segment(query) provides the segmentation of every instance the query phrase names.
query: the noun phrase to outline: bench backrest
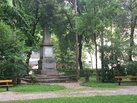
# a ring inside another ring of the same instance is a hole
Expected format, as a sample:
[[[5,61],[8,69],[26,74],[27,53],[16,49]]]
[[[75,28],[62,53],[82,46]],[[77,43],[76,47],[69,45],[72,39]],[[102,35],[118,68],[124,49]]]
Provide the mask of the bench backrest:
[[[137,78],[137,76],[116,76],[113,78]]]
[[[13,81],[11,80],[0,80],[0,83],[11,83]]]

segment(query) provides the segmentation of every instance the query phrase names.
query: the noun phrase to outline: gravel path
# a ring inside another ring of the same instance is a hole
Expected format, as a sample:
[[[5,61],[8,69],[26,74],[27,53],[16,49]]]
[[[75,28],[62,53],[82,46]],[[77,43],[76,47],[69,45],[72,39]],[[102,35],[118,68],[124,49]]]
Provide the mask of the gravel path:
[[[20,100],[34,99],[43,98],[51,98],[66,97],[70,97],[74,96],[72,97],[88,96],[103,96],[118,95],[122,95],[137,94],[137,86],[129,86],[121,89],[109,90],[100,90],[94,89],[90,87],[87,87],[81,86],[77,83],[55,83],[59,85],[63,85],[67,88],[69,89],[65,90],[64,90],[44,93],[19,93],[10,91],[6,92],[0,92],[0,101],[18,100]]]

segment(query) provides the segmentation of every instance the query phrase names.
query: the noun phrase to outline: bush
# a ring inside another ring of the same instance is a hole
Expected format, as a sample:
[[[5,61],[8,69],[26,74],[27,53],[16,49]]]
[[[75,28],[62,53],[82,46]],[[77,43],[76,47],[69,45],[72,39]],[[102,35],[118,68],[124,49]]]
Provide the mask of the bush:
[[[37,76],[33,74],[30,76],[31,82],[32,83],[36,83],[37,81]]]
[[[125,67],[127,66],[118,64],[117,65],[114,69],[114,76],[123,76],[127,75],[126,72]]]
[[[21,78],[25,73],[26,75],[26,72],[27,66],[22,62],[26,60],[25,56],[25,52],[29,50],[28,49],[25,45],[25,41],[26,39],[24,34],[19,30],[16,31],[12,29],[13,28],[1,21],[0,22],[0,79],[12,79],[16,81],[18,81],[20,77]]]
[[[131,62],[127,62],[126,65],[117,64],[116,67],[112,67],[111,69],[106,66],[106,68],[99,70],[98,71],[99,79],[103,82],[114,82],[115,81],[114,76],[117,76],[115,75],[120,76],[132,75],[134,75],[132,76],[137,75],[137,61],[133,61]]]
[[[114,73],[113,69],[104,68],[104,70],[98,70],[99,81],[104,82],[114,82],[115,81],[114,78]]]
[[[94,71],[95,70],[85,69],[84,70],[80,70],[80,77],[84,77],[85,78],[85,82],[88,82],[89,81],[89,77],[92,76],[92,75]]]
[[[75,69],[70,68],[70,69],[59,68],[56,70],[60,71],[58,72],[69,76],[73,75],[77,75],[77,70]]]
[[[133,62],[128,62],[126,65],[127,76],[128,75],[137,75],[137,61],[131,61]]]
[[[27,66],[23,63],[18,63],[4,62],[5,63],[1,63],[0,65],[1,69],[0,67],[0,72],[1,76],[0,74],[0,79],[11,79],[15,81],[13,82],[17,82],[18,79],[24,76],[27,72]]]
[[[92,76],[92,75],[94,71],[95,70],[85,69],[84,70],[80,70],[79,73],[80,77],[84,77],[86,82],[87,81],[88,81],[90,76]],[[62,69],[58,69],[59,73],[61,73],[65,75],[72,76],[76,76],[77,74],[77,70],[75,69],[66,69],[60,68]],[[75,77],[74,79],[76,79]]]

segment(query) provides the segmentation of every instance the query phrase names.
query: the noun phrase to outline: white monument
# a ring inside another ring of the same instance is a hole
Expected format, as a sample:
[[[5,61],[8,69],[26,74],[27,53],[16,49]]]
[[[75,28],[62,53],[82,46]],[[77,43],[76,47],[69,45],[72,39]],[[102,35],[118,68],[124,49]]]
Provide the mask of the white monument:
[[[55,59],[53,53],[53,46],[51,42],[51,37],[49,32],[48,27],[45,26],[44,35],[43,34],[43,39],[40,51],[40,54],[39,67],[38,69],[40,74],[48,76],[49,75],[57,75],[58,73],[56,69],[56,64]]]

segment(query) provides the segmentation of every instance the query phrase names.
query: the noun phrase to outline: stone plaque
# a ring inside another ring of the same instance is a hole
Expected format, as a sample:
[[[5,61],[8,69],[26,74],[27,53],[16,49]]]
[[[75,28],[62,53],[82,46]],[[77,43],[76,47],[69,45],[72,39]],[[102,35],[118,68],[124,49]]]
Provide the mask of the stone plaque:
[[[44,66],[45,69],[55,69],[56,67],[56,63],[45,63]]]
[[[43,53],[44,57],[53,57],[53,52],[52,47],[44,47],[44,52]]]

